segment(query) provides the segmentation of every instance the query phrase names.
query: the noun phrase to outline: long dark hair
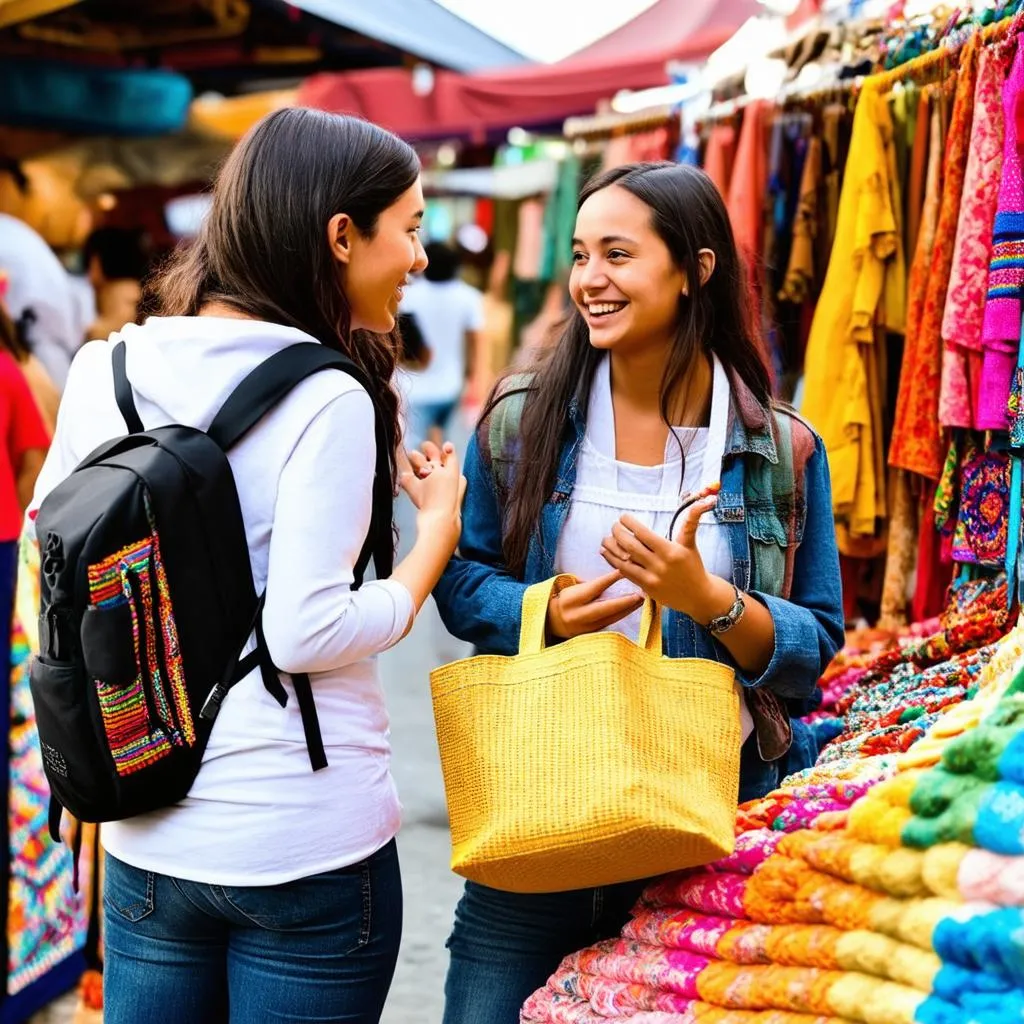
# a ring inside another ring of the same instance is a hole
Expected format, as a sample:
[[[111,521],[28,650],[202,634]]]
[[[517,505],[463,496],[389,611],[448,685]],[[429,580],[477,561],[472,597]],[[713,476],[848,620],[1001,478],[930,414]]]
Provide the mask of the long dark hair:
[[[670,425],[670,408],[696,359],[713,351],[727,369],[739,377],[759,400],[768,405],[771,391],[769,374],[756,337],[745,275],[722,198],[710,179],[695,167],[665,163],[626,164],[591,180],[581,192],[578,208],[595,193],[614,185],[626,189],[650,207],[651,223],[690,284],[690,295],[680,296],[677,330],[660,390],[661,416]],[[569,408],[574,396],[584,408],[602,353],[591,345],[587,324],[578,310],[574,310],[558,343],[540,363],[529,386],[520,425],[517,467],[508,500],[503,535],[503,555],[507,567],[519,576],[523,572],[530,542],[554,483],[563,442],[570,427]],[[701,285],[699,251],[706,247],[716,255],[716,267],[707,282]],[[516,392],[499,382],[484,413],[485,420],[497,404]]]
[[[19,363],[25,363],[31,354],[31,349],[27,340],[27,328],[35,319],[34,311],[26,308],[18,322],[12,319],[2,302],[0,302],[0,347],[7,351]]]
[[[367,374],[374,388],[371,396],[384,420],[394,478],[396,445],[399,436],[398,399],[391,386],[399,349],[397,330],[386,336],[351,330],[351,312],[329,244],[327,224],[336,213],[347,213],[361,233],[372,238],[380,214],[415,184],[420,172],[419,158],[408,144],[377,126],[355,118],[302,108],[284,108],[261,119],[230,154],[214,185],[211,209],[193,243],[178,251],[150,285],[156,311],[164,315],[196,315],[207,302],[218,302],[262,320],[297,328],[350,357]]]

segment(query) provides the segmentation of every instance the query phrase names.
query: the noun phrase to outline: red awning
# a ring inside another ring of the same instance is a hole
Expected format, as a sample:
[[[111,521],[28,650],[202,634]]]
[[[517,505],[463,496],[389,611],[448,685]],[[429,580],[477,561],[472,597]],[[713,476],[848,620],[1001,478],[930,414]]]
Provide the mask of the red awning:
[[[526,127],[559,123],[567,117],[589,113],[620,89],[641,89],[668,83],[666,65],[669,60],[699,61],[726,40],[751,15],[760,10],[757,0],[662,0],[623,27],[562,62],[467,75],[435,70],[432,91],[422,96],[413,93],[411,72],[405,69],[380,69],[315,75],[303,83],[298,94],[298,104],[362,116],[410,139],[457,137],[481,138],[517,125]]]
[[[643,53],[664,60],[695,61],[707,56],[725,42],[750,17],[763,13],[764,7],[755,0],[658,0],[655,4],[621,27],[574,54],[568,61],[593,60],[617,61],[623,53]]]

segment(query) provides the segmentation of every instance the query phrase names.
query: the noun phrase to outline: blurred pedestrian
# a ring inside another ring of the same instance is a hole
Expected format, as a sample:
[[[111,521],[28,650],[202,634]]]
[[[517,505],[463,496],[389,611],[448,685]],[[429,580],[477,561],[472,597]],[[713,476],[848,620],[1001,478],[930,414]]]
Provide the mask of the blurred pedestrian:
[[[55,427],[60,400],[60,394],[43,365],[31,351],[25,339],[24,325],[12,321],[6,309],[5,298],[8,282],[5,274],[0,269],[0,344],[16,361],[28,385],[48,433],[52,436]]]
[[[60,261],[40,234],[17,215],[23,210],[31,185],[18,162],[0,158],[0,266],[9,280],[6,302],[10,317],[23,325],[26,341],[59,390],[63,388],[71,362],[82,341],[79,307],[69,275]]]
[[[94,292],[96,316],[87,331],[87,340],[105,339],[114,331],[119,330],[126,324],[136,322],[142,297],[142,281],[148,270],[148,261],[142,231],[113,227],[103,227],[95,230],[88,236],[83,248],[83,260],[88,278]]]
[[[429,243],[425,249],[428,261],[427,267],[406,291],[400,311],[412,319],[422,336],[429,357],[424,367],[407,371],[409,418],[407,448],[414,449],[426,439],[438,444],[446,431],[466,387],[467,377],[478,361],[484,317],[482,293],[458,278],[459,258],[455,250],[443,243]]]
[[[417,153],[399,138],[359,119],[288,107],[265,117],[239,143],[214,184],[212,208],[197,237],[154,282],[161,314],[84,347],[72,366],[53,448],[37,487],[35,507],[97,446],[126,432],[113,387],[112,352],[122,351],[138,417],[149,429],[174,423],[205,429],[235,386],[261,363],[299,342],[317,342],[348,355],[368,385],[338,370],[315,374],[302,382],[228,451],[248,540],[253,582],[266,596],[260,625],[278,675],[255,668],[226,694],[192,790],[179,804],[104,826],[104,1019],[107,1024],[262,1024],[269,1020],[378,1024],[393,975],[401,934],[402,891],[396,844],[401,810],[391,775],[388,720],[375,656],[404,637],[458,542],[461,475],[452,446],[425,450],[432,471],[425,480],[402,479],[418,506],[417,537],[410,553],[390,574],[357,586],[357,563],[369,536],[393,538],[391,502],[373,501],[378,427],[397,484],[398,402],[392,386],[397,354],[392,335],[407,278],[426,264],[418,233],[424,207]],[[300,709],[293,674],[310,676],[327,765],[314,773],[306,740],[308,705]]]
[[[29,353],[17,327],[6,312],[3,300],[6,281],[0,273],[0,438],[4,439],[0,447],[0,672],[5,680],[10,674],[10,647],[18,558],[18,547],[23,520],[50,443],[53,425],[46,423],[31,385],[27,368],[42,392],[41,399],[52,406],[54,418],[59,398],[41,366]]]

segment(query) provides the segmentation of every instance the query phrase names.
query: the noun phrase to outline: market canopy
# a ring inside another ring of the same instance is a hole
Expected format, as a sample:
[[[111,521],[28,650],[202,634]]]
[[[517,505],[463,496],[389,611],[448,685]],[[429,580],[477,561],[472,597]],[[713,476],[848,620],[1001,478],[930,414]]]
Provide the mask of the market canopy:
[[[292,0],[294,6],[323,19],[346,27],[442,66],[465,72],[523,64],[527,60],[524,56],[468,23],[433,0]]]
[[[625,53],[645,54],[664,63],[672,60],[691,61],[705,57],[729,39],[746,20],[764,12],[764,5],[755,0],[658,0],[652,6],[619,28],[572,55],[567,61],[598,60],[617,62]]]
[[[466,137],[478,140],[505,132],[512,126],[533,127],[559,125],[568,117],[589,112],[620,89],[642,89],[668,83],[667,61],[699,61],[707,56],[761,8],[756,0],[660,0],[652,8],[583,51],[553,65],[537,65],[463,75],[438,70],[426,87],[415,81],[409,69],[387,68],[314,75],[302,84],[296,100],[302,104],[362,116],[411,139]]]

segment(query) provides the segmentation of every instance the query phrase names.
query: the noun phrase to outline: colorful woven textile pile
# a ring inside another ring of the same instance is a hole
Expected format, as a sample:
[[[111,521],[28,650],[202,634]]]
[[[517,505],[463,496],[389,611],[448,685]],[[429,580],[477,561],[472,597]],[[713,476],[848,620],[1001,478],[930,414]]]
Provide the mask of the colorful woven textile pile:
[[[881,641],[873,636],[871,652],[848,652],[824,679],[826,716],[842,714],[843,731],[824,751],[816,767],[792,777],[768,797],[739,808],[735,853],[716,864],[661,879],[647,889],[620,937],[572,955],[524,1006],[522,1024],[600,1024],[611,1019],[652,1024],[996,1024],[1024,1019],[1024,625],[1004,636],[1006,594],[997,584],[962,586],[937,631]]]

